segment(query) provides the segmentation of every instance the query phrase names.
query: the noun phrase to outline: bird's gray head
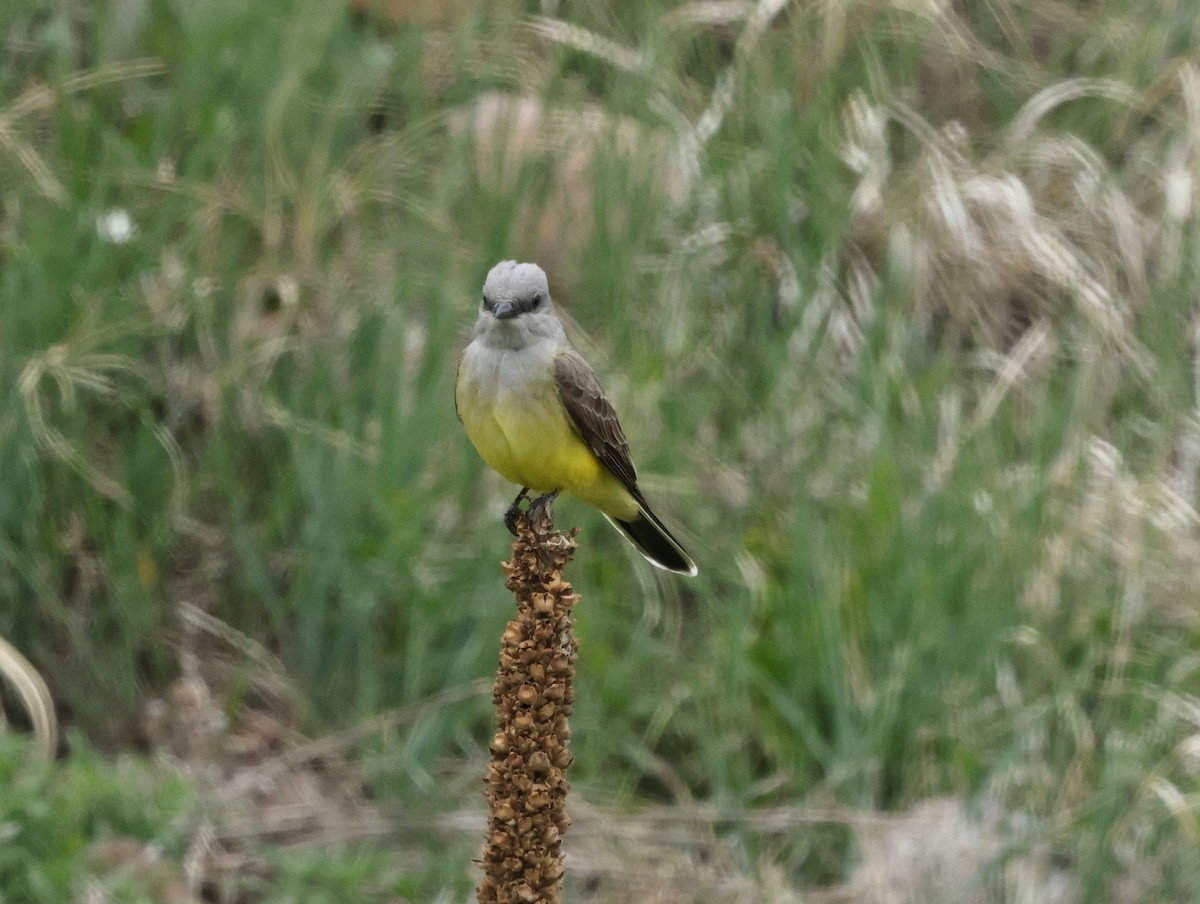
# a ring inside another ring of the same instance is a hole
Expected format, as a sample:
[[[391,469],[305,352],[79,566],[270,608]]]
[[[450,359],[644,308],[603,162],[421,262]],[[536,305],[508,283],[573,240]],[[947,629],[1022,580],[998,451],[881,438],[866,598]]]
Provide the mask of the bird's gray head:
[[[475,325],[475,335],[491,345],[509,348],[519,348],[541,339],[565,340],[565,333],[555,314],[544,271],[535,264],[510,261],[499,262],[488,273],[483,288],[480,312]]]

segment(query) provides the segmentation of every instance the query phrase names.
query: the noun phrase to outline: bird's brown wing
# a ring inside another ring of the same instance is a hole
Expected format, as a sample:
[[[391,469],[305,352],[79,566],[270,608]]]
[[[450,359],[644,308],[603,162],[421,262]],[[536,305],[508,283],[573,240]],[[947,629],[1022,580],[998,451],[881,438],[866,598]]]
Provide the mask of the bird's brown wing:
[[[641,495],[636,484],[636,472],[625,436],[614,409],[602,391],[591,367],[574,349],[568,347],[555,359],[555,380],[558,394],[574,426],[591,451],[608,470],[618,477],[628,490],[640,501]]]

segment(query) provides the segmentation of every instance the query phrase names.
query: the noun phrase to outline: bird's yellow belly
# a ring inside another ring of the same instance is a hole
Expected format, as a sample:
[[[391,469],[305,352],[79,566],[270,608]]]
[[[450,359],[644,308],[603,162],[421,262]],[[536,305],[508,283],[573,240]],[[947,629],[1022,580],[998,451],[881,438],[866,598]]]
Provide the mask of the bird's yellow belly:
[[[485,462],[509,481],[539,493],[560,491],[580,499],[615,517],[626,519],[635,517],[640,507],[619,480],[606,470],[571,425],[551,380],[527,382],[511,391],[503,391],[460,377],[457,393],[458,410],[469,438]]]
[[[539,412],[522,406],[528,403],[520,405],[496,405],[489,414],[478,419],[467,431],[482,458],[508,480],[538,492],[565,490],[594,482],[601,472],[600,463],[567,423],[564,416],[549,406],[538,406]]]

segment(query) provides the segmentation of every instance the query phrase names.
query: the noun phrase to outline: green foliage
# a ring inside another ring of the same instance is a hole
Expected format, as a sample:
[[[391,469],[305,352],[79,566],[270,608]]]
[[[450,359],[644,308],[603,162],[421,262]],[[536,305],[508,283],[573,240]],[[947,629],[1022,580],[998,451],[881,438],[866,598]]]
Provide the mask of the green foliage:
[[[72,738],[70,757],[47,764],[30,744],[8,735],[0,737],[0,778],[6,790],[0,806],[4,843],[0,848],[0,899],[38,904],[76,900],[89,893],[132,904],[161,904],[165,901],[188,900],[184,865],[205,824],[197,804],[197,791],[165,763],[153,764],[128,755],[111,762],[98,754],[77,736]],[[273,900],[313,903],[347,901],[362,904],[391,901],[399,894],[427,899],[441,888],[448,872],[463,873],[462,864],[469,854],[452,845],[426,871],[436,878],[426,879],[387,844],[360,844],[351,850],[332,848],[326,853],[262,847],[256,870],[230,872],[219,881],[221,901],[268,893]]]
[[[5,3],[0,18],[0,630],[41,666],[77,728],[109,750],[135,737],[145,696],[162,691],[176,669],[177,603],[191,602],[276,652],[302,690],[314,733],[488,677],[508,609],[496,564],[509,547],[498,517],[513,491],[480,465],[453,417],[454,366],[485,270],[500,257],[538,258],[622,415],[648,493],[680,527],[702,570],[693,583],[648,574],[598,516],[564,500],[558,519],[585,528],[573,578],[582,593],[575,781],[638,801],[707,798],[731,809],[818,799],[885,811],[951,792],[991,798],[1048,826],[1049,843],[1109,900],[1133,850],[1155,876],[1138,878],[1145,895],[1182,900],[1195,872],[1194,740],[1196,551],[1194,330],[1196,286],[1195,12],[1187,5],[993,3],[921,15],[899,4],[792,4],[750,43],[745,21],[696,23],[685,5],[562,4],[569,34],[498,8],[473,8],[445,27],[388,21],[332,3]],[[78,891],[80,852],[108,829],[149,841],[185,809],[180,789],[150,808],[112,795],[137,777],[76,752],[61,782],[18,762],[5,744],[17,847],[1,845],[0,895],[50,900]],[[480,756],[492,718],[485,698],[433,708],[373,752],[371,789],[387,795],[431,794],[447,760]],[[416,898],[436,892],[370,849],[280,859],[271,880],[278,900],[336,900],[362,886]],[[802,839],[747,839],[747,862],[768,853],[797,885],[845,879],[855,856],[849,830],[838,825]]]
[[[103,888],[116,899],[137,904],[161,901],[162,883],[183,856],[194,803],[191,789],[168,769],[154,768],[127,757],[114,763],[106,761],[76,737],[69,760],[58,763],[45,763],[29,743],[0,735],[0,779],[6,791],[0,802],[0,823],[4,828],[4,843],[0,848],[0,894],[7,900],[44,904],[75,899],[89,883]],[[125,863],[107,863],[101,849],[127,843],[132,851],[145,845],[143,856],[130,856]]]

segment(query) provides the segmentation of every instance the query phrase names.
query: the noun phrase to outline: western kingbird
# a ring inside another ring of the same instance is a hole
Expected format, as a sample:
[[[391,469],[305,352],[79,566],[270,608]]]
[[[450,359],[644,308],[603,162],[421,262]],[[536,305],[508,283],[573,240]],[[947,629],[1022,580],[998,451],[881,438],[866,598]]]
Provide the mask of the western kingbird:
[[[698,569],[688,554],[651,509],[637,485],[635,468],[617,414],[599,386],[592,368],[570,343],[554,311],[545,273],[535,264],[504,261],[493,267],[486,277],[473,339],[461,358],[456,382],[455,407],[468,436],[484,461],[508,480],[523,487],[505,518],[511,531],[520,502],[531,489],[541,494],[531,505],[547,506],[561,492],[598,508],[647,560],[661,569],[694,576]]]

